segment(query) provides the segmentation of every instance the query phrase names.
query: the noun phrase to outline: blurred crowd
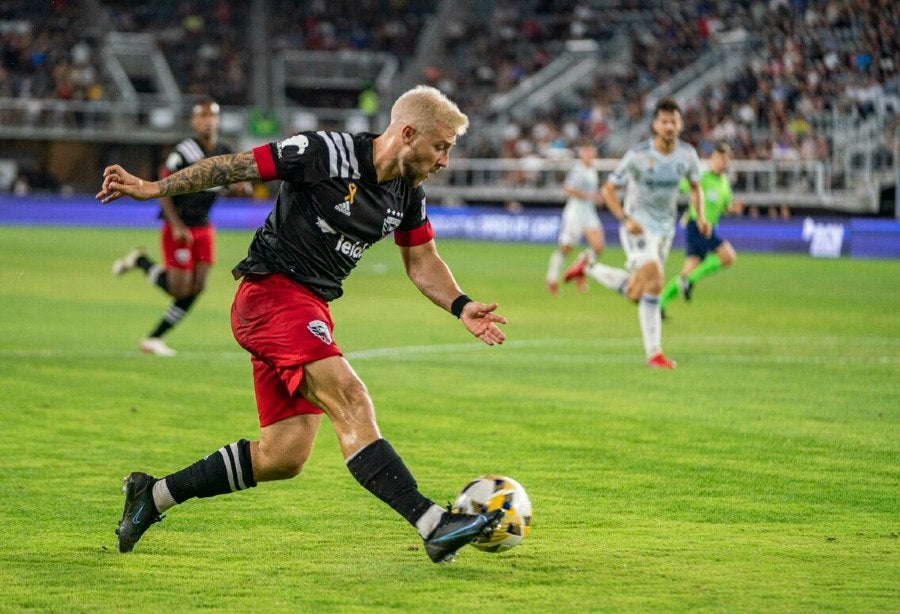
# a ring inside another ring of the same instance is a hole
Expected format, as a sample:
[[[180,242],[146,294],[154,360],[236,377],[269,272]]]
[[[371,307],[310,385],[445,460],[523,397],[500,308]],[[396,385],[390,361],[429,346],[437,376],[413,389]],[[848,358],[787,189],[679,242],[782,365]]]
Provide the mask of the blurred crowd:
[[[643,121],[652,89],[701,56],[722,37],[744,31],[758,42],[748,66],[686,103],[686,137],[705,156],[718,139],[730,142],[738,158],[820,159],[829,155],[828,120],[835,109],[863,120],[873,114],[887,97],[898,95],[900,4],[894,0],[699,0],[680,3],[645,0],[496,0],[477,14],[454,16],[446,26],[440,56],[425,66],[420,78],[448,92],[479,121],[500,128],[468,137],[464,146],[471,157],[564,156],[576,142],[588,136],[599,144],[601,154],[619,155],[606,147],[612,127]],[[99,55],[102,31],[153,32],[185,94],[211,94],[225,105],[249,105],[250,59],[244,35],[250,4],[236,0],[121,0],[115,3],[85,0],[0,0],[0,97],[94,100],[115,96],[106,88]],[[426,19],[438,10],[439,0],[269,0],[269,39],[274,51],[283,48],[317,50],[355,49],[391,52],[406,63],[413,56]],[[514,121],[490,110],[490,97],[510,90],[547,65],[569,41],[589,39],[607,44],[626,32],[628,64],[578,85],[564,101],[535,111],[527,121]]]
[[[82,9],[62,0],[39,2],[31,0],[1,0],[0,5],[0,98],[54,98],[66,100],[100,100],[106,97],[97,55],[98,34],[88,26],[90,20],[84,19]]]
[[[107,98],[100,62],[100,33],[106,31],[153,33],[183,92],[189,95],[211,95],[224,105],[250,104],[248,87],[251,56],[246,39],[248,15],[255,5],[238,0],[120,0],[114,3],[82,0],[0,0],[0,96],[12,98],[46,98],[96,100]],[[351,49],[391,52],[401,58],[411,58],[425,17],[434,12],[438,0],[269,0],[268,24],[272,49],[336,50]]]
[[[898,68],[900,61],[900,4],[893,0],[729,0],[668,4],[615,2],[616,9],[601,10],[594,6],[610,2],[537,1],[534,14],[522,12],[520,3],[500,0],[490,21],[472,24],[460,20],[446,44],[446,61],[425,71],[424,79],[456,94],[468,108],[485,109],[492,94],[509,90],[544,66],[563,40],[579,38],[609,40],[616,29],[630,31],[630,64],[623,74],[601,74],[577,90],[577,101],[537,110],[528,120],[507,122],[499,140],[473,142],[471,155],[515,157],[561,155],[586,135],[598,143],[602,154],[618,155],[606,147],[612,126],[638,122],[649,123],[644,111],[655,101],[647,99],[655,87],[698,58],[719,40],[739,33],[756,43],[748,66],[685,103],[686,119],[684,138],[697,146],[702,156],[710,153],[716,140],[728,140],[738,158],[823,159],[830,154],[828,135],[833,111],[865,121],[886,100],[899,95]]]

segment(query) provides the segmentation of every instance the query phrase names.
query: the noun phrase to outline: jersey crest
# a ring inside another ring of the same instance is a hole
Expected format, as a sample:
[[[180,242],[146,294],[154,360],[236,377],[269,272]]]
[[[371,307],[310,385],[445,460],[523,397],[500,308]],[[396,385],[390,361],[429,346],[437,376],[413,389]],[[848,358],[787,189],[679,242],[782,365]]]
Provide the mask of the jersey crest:
[[[402,213],[389,208],[387,211],[387,216],[384,220],[382,228],[382,234],[386,235],[392,232],[399,226],[402,220]]]
[[[320,320],[314,320],[308,323],[307,327],[310,332],[327,345],[331,345],[333,342],[328,326]]]

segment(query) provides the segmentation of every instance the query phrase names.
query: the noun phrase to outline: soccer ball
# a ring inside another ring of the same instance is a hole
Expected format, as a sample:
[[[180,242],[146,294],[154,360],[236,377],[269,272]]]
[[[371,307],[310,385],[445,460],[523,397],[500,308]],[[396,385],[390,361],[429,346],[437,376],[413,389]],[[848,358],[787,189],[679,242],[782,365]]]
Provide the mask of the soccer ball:
[[[458,495],[454,503],[453,510],[460,513],[477,514],[501,509],[505,510],[505,515],[489,539],[481,537],[472,542],[473,546],[485,552],[501,552],[511,549],[522,541],[529,534],[532,517],[532,505],[524,488],[516,481],[508,477],[496,475],[484,475],[467,484]]]

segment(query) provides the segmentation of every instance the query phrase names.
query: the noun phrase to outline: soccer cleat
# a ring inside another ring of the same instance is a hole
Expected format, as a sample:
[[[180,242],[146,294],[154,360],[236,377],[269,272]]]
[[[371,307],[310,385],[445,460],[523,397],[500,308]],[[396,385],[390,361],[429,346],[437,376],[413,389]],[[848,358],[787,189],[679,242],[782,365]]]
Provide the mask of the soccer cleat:
[[[692,297],[693,283],[686,276],[681,276],[679,279],[679,287],[685,301],[690,302]]]
[[[152,476],[142,472],[133,472],[124,479],[123,490],[125,501],[123,515],[116,530],[118,538],[118,550],[123,553],[131,552],[136,543],[151,525],[162,520],[153,501],[152,492],[153,486],[158,480]]]
[[[168,346],[160,337],[149,337],[142,340],[140,346],[141,352],[160,356],[171,357],[176,355],[177,351]]]
[[[115,260],[112,266],[112,274],[115,276],[119,276],[133,269],[137,266],[137,260],[142,256],[146,255],[145,250],[141,247],[137,247],[121,258]]]
[[[675,369],[678,364],[674,361],[669,359],[659,352],[651,356],[647,361],[647,365],[654,368],[663,369]]]
[[[569,268],[565,272],[563,278],[564,283],[568,283],[574,279],[577,283],[580,290],[583,285],[586,287],[584,279],[585,275],[585,270],[588,264],[589,259],[586,254],[581,254]]]
[[[489,513],[471,514],[444,512],[438,525],[424,541],[426,551],[431,560],[436,563],[450,563],[456,560],[456,551],[480,537],[489,538],[504,516],[505,510],[499,509]]]
[[[551,295],[557,295],[559,289],[558,282],[551,280],[547,280],[546,283],[548,290]]]

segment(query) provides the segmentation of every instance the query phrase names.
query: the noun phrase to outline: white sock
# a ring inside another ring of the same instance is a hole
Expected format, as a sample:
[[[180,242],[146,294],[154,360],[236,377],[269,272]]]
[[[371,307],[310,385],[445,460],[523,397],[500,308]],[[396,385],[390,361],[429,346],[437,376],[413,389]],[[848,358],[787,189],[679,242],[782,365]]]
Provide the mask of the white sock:
[[[638,311],[639,321],[646,353],[648,358],[657,353],[661,352],[661,313],[659,305],[659,296],[645,293],[641,297],[638,304]]]
[[[155,506],[160,514],[173,507],[177,504],[176,503],[169,491],[165,478],[163,478],[154,483],[152,490],[152,494]]]
[[[560,271],[564,262],[565,258],[561,251],[557,250],[554,250],[550,257],[546,279],[549,282],[558,282],[560,275]]]
[[[604,286],[620,294],[624,294],[629,278],[629,273],[623,269],[608,266],[601,263],[593,263],[586,268],[587,275],[594,279]]]
[[[430,507],[418,520],[416,523],[416,528],[420,536],[425,539],[429,536],[438,525],[445,510],[435,504]]]

